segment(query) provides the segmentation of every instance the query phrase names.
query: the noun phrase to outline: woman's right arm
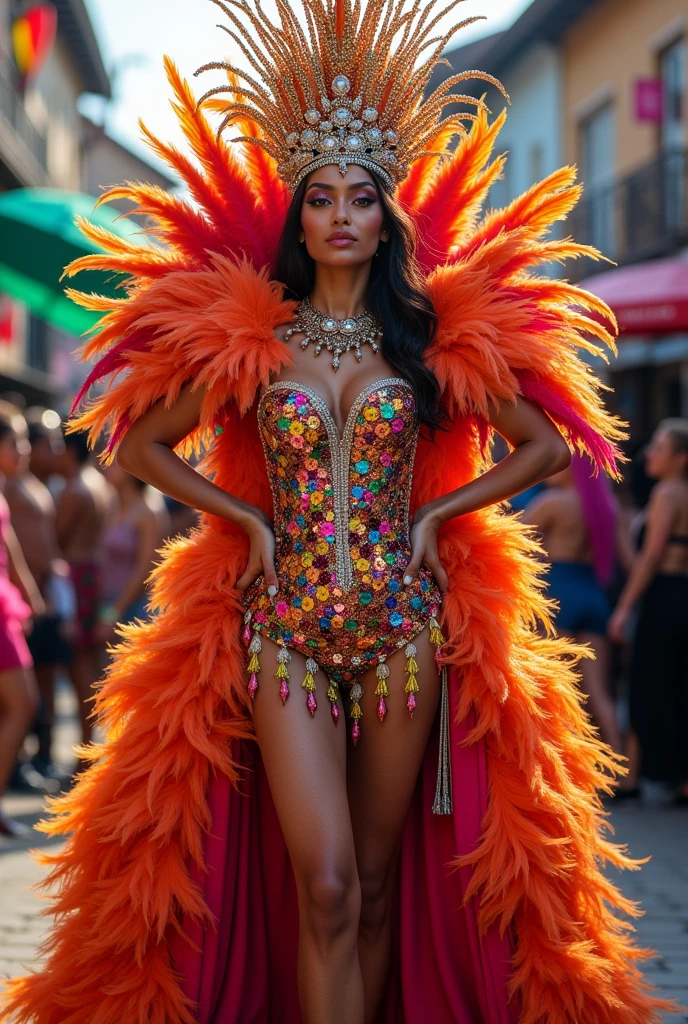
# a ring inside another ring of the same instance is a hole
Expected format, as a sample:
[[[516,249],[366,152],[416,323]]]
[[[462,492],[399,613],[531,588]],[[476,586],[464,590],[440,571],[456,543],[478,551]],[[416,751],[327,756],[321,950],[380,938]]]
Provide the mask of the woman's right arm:
[[[219,487],[198,472],[187,462],[174,453],[174,448],[198,426],[204,394],[202,386],[192,391],[189,383],[182,388],[177,399],[170,408],[165,408],[164,400],[158,401],[131,426],[119,445],[116,461],[125,471],[150,484],[177,501],[209,514],[234,522],[245,530],[250,540],[249,560],[245,572],[237,582],[237,589],[245,590],[256,577],[263,573],[269,588],[278,587],[274,564],[274,538],[269,517],[260,509],[245,502]]]

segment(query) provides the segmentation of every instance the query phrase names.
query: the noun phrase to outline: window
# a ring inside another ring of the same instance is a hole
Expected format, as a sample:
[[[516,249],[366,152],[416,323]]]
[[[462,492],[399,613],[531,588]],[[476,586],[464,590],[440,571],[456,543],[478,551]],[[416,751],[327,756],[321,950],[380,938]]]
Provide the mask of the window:
[[[665,151],[684,148],[685,143],[685,122],[684,113],[686,82],[686,43],[682,37],[660,54],[660,72],[663,88],[663,105],[661,131],[662,147]]]
[[[581,170],[585,191],[585,210],[587,221],[587,241],[608,256],[613,258],[615,248],[614,203],[613,183],[615,167],[615,114],[613,104],[607,103],[580,123],[580,137]]]
[[[529,176],[531,184],[540,181],[544,175],[544,154],[543,145],[539,142],[535,142],[531,144],[529,152]]]
[[[677,40],[660,54],[659,62],[663,89],[663,100],[661,130],[661,143],[663,171],[664,210],[668,229],[680,230],[688,220],[688,214],[685,209],[686,193],[686,152],[685,109],[686,73],[686,41],[682,38]]]

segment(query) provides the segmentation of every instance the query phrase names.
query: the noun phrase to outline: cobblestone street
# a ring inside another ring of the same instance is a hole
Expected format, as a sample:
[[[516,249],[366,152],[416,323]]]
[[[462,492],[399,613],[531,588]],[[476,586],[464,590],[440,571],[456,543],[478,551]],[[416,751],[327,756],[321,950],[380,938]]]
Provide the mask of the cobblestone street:
[[[657,956],[645,967],[648,978],[666,994],[688,1005],[688,810],[667,808],[652,803],[641,806],[625,807],[614,812],[613,821],[617,841],[627,844],[633,856],[642,857],[652,854],[652,860],[638,872],[611,873],[619,880],[626,895],[642,902],[646,914],[636,923],[641,944],[656,950]],[[35,832],[30,842],[0,841],[0,977],[10,977],[35,964],[36,949],[49,922],[38,916],[41,900],[28,889],[31,884],[40,880],[43,872],[28,854],[29,846],[50,847],[49,841]],[[69,745],[77,739],[69,691],[60,691],[61,726],[59,732],[58,755],[63,763],[70,764]],[[4,801],[8,812],[26,823],[37,821],[41,815],[41,800],[12,794]],[[673,1024],[688,1021],[688,1013],[665,1018]]]

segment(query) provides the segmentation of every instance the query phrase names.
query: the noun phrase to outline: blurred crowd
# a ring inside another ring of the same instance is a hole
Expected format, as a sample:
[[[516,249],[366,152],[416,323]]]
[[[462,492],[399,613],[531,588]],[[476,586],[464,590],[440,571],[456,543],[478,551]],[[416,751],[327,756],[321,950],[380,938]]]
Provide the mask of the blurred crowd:
[[[117,640],[115,626],[148,617],[146,582],[155,563],[157,551],[168,537],[187,531],[197,522],[194,511],[167,499],[115,465],[102,468],[88,447],[84,433],[67,434],[54,411],[34,408],[24,413],[9,403],[0,401],[0,796],[8,789],[52,794],[70,782],[70,773],[53,759],[56,680],[69,679],[78,699],[82,741],[91,740],[94,686],[108,664],[108,647]],[[0,810],[0,835],[21,835],[27,830]]]
[[[67,433],[54,411],[33,408],[25,413],[0,400],[0,798],[7,788],[51,793],[70,783],[70,773],[53,759],[56,680],[69,680],[77,696],[83,742],[91,740],[94,687],[106,668],[117,625],[148,617],[146,582],[164,540],[190,530],[197,523],[194,511],[170,500],[114,465],[102,467],[88,448],[84,433]],[[616,787],[613,800],[639,799],[646,781],[659,784],[673,803],[688,804],[688,420],[672,419],[660,423],[651,440],[626,469],[623,484],[614,486],[604,475],[595,476],[588,458],[575,455],[570,468],[510,503],[538,533],[549,564],[548,596],[554,601],[556,632],[588,645],[596,656],[581,662],[581,680],[590,713],[604,740],[627,758],[628,773]],[[0,810],[0,833],[19,836],[25,829]]]
[[[575,455],[570,467],[516,502],[525,520],[537,529],[549,563],[548,596],[555,601],[556,632],[590,646],[596,657],[581,661],[581,680],[589,711],[605,742],[627,758],[628,773],[614,791],[613,801],[640,799],[647,783],[656,784],[660,797],[676,805],[688,805],[688,419],[667,419],[659,424],[649,442],[624,469],[624,482],[615,488],[604,475],[594,476],[588,458]]]

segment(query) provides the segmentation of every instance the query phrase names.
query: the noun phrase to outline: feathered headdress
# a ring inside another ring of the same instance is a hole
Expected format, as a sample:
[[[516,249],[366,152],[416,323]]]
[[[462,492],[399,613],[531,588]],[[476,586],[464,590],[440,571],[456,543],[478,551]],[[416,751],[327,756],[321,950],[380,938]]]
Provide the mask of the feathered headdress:
[[[451,76],[428,97],[423,97],[435,66],[450,63],[439,55],[456,31],[482,18],[472,17],[456,24],[443,34],[433,34],[441,21],[463,0],[453,0],[435,12],[438,0],[415,0],[409,9],[406,0],[301,0],[305,28],[301,25],[291,3],[275,0],[281,23],[276,26],[260,7],[260,0],[212,0],[228,17],[232,27],[221,26],[234,41],[256,75],[225,62],[212,62],[197,70],[223,69],[230,74],[230,83],[210,89],[199,102],[229,92],[234,99],[223,108],[224,119],[220,131],[249,117],[260,131],[231,141],[248,141],[263,148],[277,162],[279,174],[293,191],[309,172],[327,164],[338,164],[343,175],[351,162],[375,171],[390,191],[406,177],[411,163],[430,153],[432,142],[443,128],[450,134],[467,134],[463,122],[476,116],[466,113],[441,118],[444,108],[456,102],[482,107],[482,100],[451,91],[466,79],[478,77],[503,88],[492,76],[471,70]]]
[[[292,196],[267,137],[278,138],[277,111],[309,110],[318,65],[323,76],[345,73],[334,58],[339,53],[364,104],[375,103],[379,113],[398,111],[399,163],[411,165],[395,196],[418,227],[418,258],[442,328],[428,357],[453,413],[475,415],[484,427],[488,399],[513,400],[520,394],[539,404],[561,428],[572,446],[588,452],[596,464],[614,473],[621,431],[600,400],[600,384],[590,366],[578,357],[580,347],[603,357],[605,346],[613,347],[613,314],[600,299],[564,281],[536,275],[539,266],[582,256],[599,257],[593,248],[548,236],[552,223],[565,218],[581,194],[573,167],[559,169],[504,209],[483,212],[491,185],[502,173],[506,157],[492,155],[505,114],[490,123],[485,105],[479,105],[468,132],[456,118],[439,119],[441,104],[450,100],[451,77],[431,101],[419,98],[431,64],[414,72],[409,63],[423,43],[433,46],[433,64],[448,35],[428,38],[436,21],[417,0],[340,0],[303,0],[314,46],[308,52],[290,7],[278,0],[281,25],[269,27],[263,16],[253,15],[256,43],[236,23],[235,9],[249,20],[249,0],[214,0],[235,19],[230,33],[279,99],[259,110],[255,102],[227,104],[210,90],[201,107],[169,57],[165,64],[189,155],[155,137],[141,124],[147,142],[184,180],[193,203],[153,186],[131,181],[106,190],[99,203],[128,198],[161,245],[139,246],[80,220],[82,231],[105,251],[79,259],[66,268],[68,276],[89,269],[122,273],[125,282],[120,300],[68,290],[75,301],[104,315],[82,350],[84,359],[100,356],[75,401],[73,413],[94,383],[107,380],[107,387],[70,426],[89,430],[94,443],[103,432],[110,435],[109,459],[131,424],[160,397],[171,403],[186,380],[209,386],[202,423],[189,443],[210,442],[221,403],[235,398],[243,412],[250,406],[260,381],[267,381],[263,351],[289,358],[288,347],[274,339],[273,327],[294,313],[270,274]],[[220,113],[242,133],[229,144],[208,120],[207,112]],[[234,95],[241,95],[237,69],[224,66]],[[374,52],[378,78],[366,78],[366,53]],[[395,33],[406,49],[391,51]],[[450,143],[457,132],[465,136],[453,151]],[[408,125],[418,133],[413,149]],[[362,94],[367,81],[374,92]]]

